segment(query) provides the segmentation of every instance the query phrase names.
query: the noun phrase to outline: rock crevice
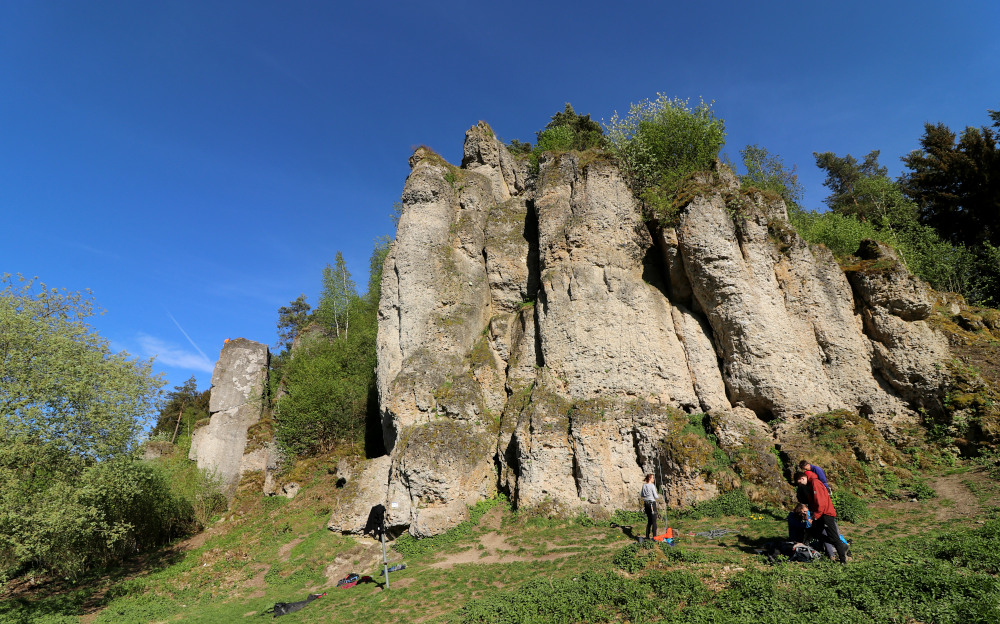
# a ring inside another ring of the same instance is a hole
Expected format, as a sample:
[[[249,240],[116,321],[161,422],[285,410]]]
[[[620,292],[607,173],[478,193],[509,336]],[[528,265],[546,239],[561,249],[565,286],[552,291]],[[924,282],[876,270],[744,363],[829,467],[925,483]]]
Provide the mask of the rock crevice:
[[[919,288],[906,273],[885,273],[885,250],[869,251],[880,270],[844,272],[826,249],[809,247],[789,226],[783,202],[741,191],[733,174],[720,165],[700,183],[704,191],[683,208],[675,228],[648,223],[618,169],[602,153],[543,155],[537,174],[511,155],[482,121],[467,132],[461,169],[421,147],[412,158],[396,240],[386,258],[379,315],[378,390],[388,458],[374,468],[391,524],[419,536],[438,534],[466,517],[468,506],[503,489],[517,506],[597,514],[633,507],[644,473],[657,472],[671,504],[691,504],[733,485],[707,480],[704,468],[712,453],[691,437],[689,419],[700,413],[727,449],[761,449],[813,414],[843,409],[861,413],[886,435],[915,419],[915,408],[932,408],[942,381],[932,362],[947,356],[947,347],[926,323]],[[758,468],[780,476],[780,467],[773,461]],[[347,520],[331,522],[331,529],[354,530]]]

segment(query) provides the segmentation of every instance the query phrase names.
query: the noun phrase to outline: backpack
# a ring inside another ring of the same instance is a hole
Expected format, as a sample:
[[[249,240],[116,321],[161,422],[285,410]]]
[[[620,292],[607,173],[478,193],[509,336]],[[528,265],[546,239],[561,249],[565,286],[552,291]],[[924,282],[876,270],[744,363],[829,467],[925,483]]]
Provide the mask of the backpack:
[[[805,544],[800,544],[793,547],[793,551],[789,558],[791,561],[802,562],[809,562],[821,558],[822,554],[817,550]]]
[[[353,573],[337,582],[337,589],[344,589],[353,587],[358,584],[361,577],[358,575]]]
[[[782,541],[780,542],[769,542],[761,552],[766,556],[770,563],[776,563],[779,556],[785,556],[789,561],[798,562],[810,562],[822,557],[821,553],[810,546],[789,541]]]

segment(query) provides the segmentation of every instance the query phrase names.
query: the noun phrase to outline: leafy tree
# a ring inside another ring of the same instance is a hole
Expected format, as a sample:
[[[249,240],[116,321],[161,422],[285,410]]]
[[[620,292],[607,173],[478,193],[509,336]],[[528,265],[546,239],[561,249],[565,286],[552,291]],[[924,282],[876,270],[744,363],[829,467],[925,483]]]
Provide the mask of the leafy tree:
[[[48,288],[45,284],[4,275],[0,294],[0,433],[11,438],[31,438],[55,442],[66,452],[93,459],[106,459],[125,454],[134,449],[148,415],[154,412],[163,381],[152,373],[152,362],[131,359],[126,352],[114,353],[107,341],[85,322],[95,311],[95,305],[88,291],[82,293]]]
[[[173,440],[174,434],[182,431],[189,431],[193,424],[199,420],[209,417],[210,388],[203,391],[198,392],[196,379],[193,375],[182,386],[175,386],[172,392],[167,393],[152,434],[167,437]]]
[[[369,268],[369,280],[367,292],[365,296],[368,303],[377,309],[381,293],[382,269],[386,258],[390,249],[391,240],[386,235],[375,240],[373,252],[370,259]]]
[[[531,153],[532,149],[530,142],[523,142],[513,138],[508,145],[508,148],[511,154],[518,155],[526,155]]]
[[[370,263],[368,290],[364,297],[358,296],[348,275],[347,280],[350,290],[339,321],[343,331],[328,341],[320,341],[306,346],[280,365],[285,394],[276,404],[275,432],[278,443],[292,455],[306,455],[327,450],[341,443],[357,444],[363,439],[368,419],[377,416],[377,402],[373,400],[375,389],[377,318],[382,268],[389,246],[388,238],[376,240]],[[324,285],[333,274],[333,283],[338,284],[336,269],[324,270]]]
[[[985,242],[1000,246],[1000,149],[997,131],[989,127],[966,127],[959,137],[944,124],[925,124],[924,136],[920,139],[921,149],[912,152],[902,159],[910,171],[902,177],[903,191],[918,205],[922,221],[934,227],[945,238],[956,244],[974,245]],[[988,111],[995,128],[1000,128],[1000,111]]]
[[[628,115],[622,118],[616,112],[606,126],[607,144],[636,196],[643,200],[662,218],[669,218],[674,208],[674,199],[682,183],[695,171],[708,169],[717,157],[725,139],[724,120],[715,117],[710,105],[702,101],[692,109],[686,100],[672,99],[662,93],[653,101],[646,100],[631,106]]]
[[[893,246],[910,271],[938,289],[959,292],[972,302],[987,303],[996,299],[1000,293],[988,249],[954,244],[941,237],[934,228],[921,222],[920,212],[916,204],[905,196],[901,184],[886,177],[887,170],[878,163],[879,151],[873,151],[860,163],[850,155],[841,157],[829,152],[815,155],[818,166],[826,171],[828,177],[823,184],[832,190],[831,195],[825,200],[831,211],[825,214],[807,213],[793,216],[792,221],[802,236],[811,242],[825,244],[839,256],[853,255],[861,238],[872,238]]]
[[[155,410],[162,380],[151,373],[151,362],[130,359],[126,353],[115,353],[86,321],[97,309],[89,293],[50,289],[45,284],[4,275],[0,295],[0,539],[0,582],[24,570],[41,569],[73,576],[94,565],[104,564],[170,540],[190,524],[190,508],[171,494],[167,483],[133,454],[148,414]]]
[[[290,349],[297,334],[312,321],[311,306],[307,303],[305,294],[300,294],[298,298],[290,302],[288,306],[283,306],[278,309],[279,317],[277,324],[277,330],[281,349],[286,351]]]
[[[347,268],[342,253],[338,251],[333,265],[328,264],[324,269],[322,279],[323,286],[318,307],[316,311],[316,319],[323,325],[334,332],[337,337],[347,333],[349,326],[350,316],[347,310],[352,299],[357,296],[356,287]]]
[[[803,194],[803,189],[797,178],[794,165],[790,170],[786,168],[781,158],[768,152],[765,148],[754,144],[744,147],[739,153],[746,173],[741,178],[741,185],[778,193],[788,205],[790,210],[798,210]]]
[[[868,220],[867,210],[868,206],[863,197],[859,197],[857,185],[861,179],[887,176],[888,170],[878,163],[880,150],[872,150],[860,163],[851,155],[840,157],[831,152],[818,153],[814,152],[817,166],[826,172],[827,177],[823,184],[832,191],[825,201],[830,209],[839,214],[857,216],[863,220]]]
[[[153,467],[131,455],[118,456],[98,462],[66,452],[58,442],[34,438],[4,438],[0,447],[0,583],[23,572],[38,571],[74,577],[91,568],[121,561],[138,552],[161,546],[177,536],[190,532],[194,527],[193,510],[188,502],[172,494],[168,481]]]
[[[287,393],[277,404],[276,437],[284,449],[298,455],[328,450],[341,441],[356,443],[363,437],[367,413],[369,391],[374,379],[376,326],[373,315],[364,315],[355,319],[353,331],[341,338],[314,344],[299,352],[284,365],[285,382]],[[355,307],[361,301],[354,300]]]
[[[545,128],[536,134],[538,149],[542,151],[554,150],[559,151],[575,150],[582,151],[592,147],[599,147],[603,140],[603,129],[598,122],[591,120],[590,115],[578,115],[570,103],[566,103],[564,110],[553,115]]]

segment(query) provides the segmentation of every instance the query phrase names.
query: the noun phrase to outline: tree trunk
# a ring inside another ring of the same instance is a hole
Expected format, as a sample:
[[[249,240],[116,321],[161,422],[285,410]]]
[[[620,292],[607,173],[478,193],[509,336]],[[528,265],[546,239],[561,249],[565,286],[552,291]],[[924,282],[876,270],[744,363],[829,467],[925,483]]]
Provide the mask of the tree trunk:
[[[183,412],[183,404],[182,404],[176,421],[175,430],[170,444],[174,444],[177,436],[179,429]]]

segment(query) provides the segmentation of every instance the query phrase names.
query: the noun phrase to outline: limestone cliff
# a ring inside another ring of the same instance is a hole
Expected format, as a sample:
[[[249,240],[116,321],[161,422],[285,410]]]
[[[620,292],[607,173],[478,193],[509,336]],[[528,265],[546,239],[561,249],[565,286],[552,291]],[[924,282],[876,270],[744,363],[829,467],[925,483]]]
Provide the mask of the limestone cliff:
[[[813,414],[843,409],[860,413],[890,439],[915,418],[915,408],[934,409],[944,378],[936,363],[948,357],[947,343],[926,324],[927,296],[885,248],[868,249],[871,264],[846,275],[827,250],[808,246],[789,226],[783,202],[740,190],[731,172],[721,165],[705,177],[673,228],[647,222],[617,168],[600,153],[545,155],[536,173],[510,155],[484,122],[467,131],[462,167],[453,166],[423,147],[412,156],[397,236],[384,265],[378,339],[378,389],[389,461],[372,462],[377,502],[387,502],[390,523],[419,536],[436,534],[464,519],[468,505],[504,489],[518,507],[549,506],[569,512],[601,513],[633,507],[644,473],[660,470],[670,503],[685,504],[715,495],[722,484],[704,478],[705,450],[687,439],[688,414],[706,413],[722,448],[757,449],[762,457],[759,481],[781,483],[780,469],[769,450],[788,431]],[[330,528],[354,531],[357,520],[335,512]]]
[[[211,472],[231,494],[243,473],[255,470],[263,471],[267,474],[276,470],[278,459],[277,451],[272,442],[256,448],[248,448],[248,430],[261,419],[265,409],[269,352],[267,345],[241,338],[237,338],[226,343],[214,368],[210,399],[210,422],[193,433],[189,458],[197,461],[198,467]]]

